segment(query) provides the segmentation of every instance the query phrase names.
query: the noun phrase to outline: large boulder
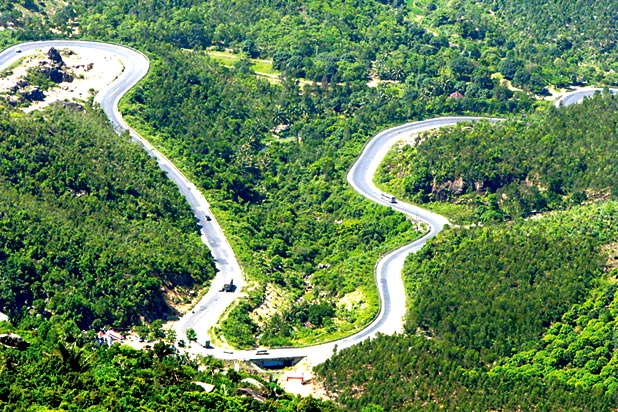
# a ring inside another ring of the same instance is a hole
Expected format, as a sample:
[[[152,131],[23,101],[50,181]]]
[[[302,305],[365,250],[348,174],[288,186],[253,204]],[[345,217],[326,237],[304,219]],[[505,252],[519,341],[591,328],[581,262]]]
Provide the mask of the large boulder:
[[[20,94],[23,100],[32,102],[35,101],[43,101],[46,97],[43,91],[38,87],[33,87],[32,89],[28,90],[24,90],[20,92]]]
[[[60,66],[64,66],[64,62],[59,51],[56,49],[52,47],[53,48],[50,48],[47,54],[49,60],[56,64]]]
[[[41,73],[50,80],[55,83],[61,83],[64,78],[64,73],[59,66],[47,65],[48,64],[41,66],[40,71]]]
[[[42,61],[38,70],[41,73],[50,80],[55,83],[72,82],[74,79],[73,75],[67,70],[65,66],[52,62]]]

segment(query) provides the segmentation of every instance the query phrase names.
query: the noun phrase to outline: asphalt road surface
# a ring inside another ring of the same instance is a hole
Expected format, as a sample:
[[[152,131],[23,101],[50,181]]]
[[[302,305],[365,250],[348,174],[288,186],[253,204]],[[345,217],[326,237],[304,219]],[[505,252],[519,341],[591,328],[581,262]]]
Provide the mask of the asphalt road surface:
[[[568,93],[564,95],[555,102],[556,107],[565,106],[569,106],[569,105],[583,102],[585,98],[593,97],[597,93],[601,93],[603,89],[599,88],[590,87],[588,88],[583,88],[583,89]],[[613,94],[618,93],[618,89],[609,89]]]
[[[262,359],[292,357],[307,357],[312,364],[321,363],[330,357],[335,350],[346,348],[378,334],[391,334],[402,331],[406,300],[405,290],[401,275],[405,259],[409,254],[418,251],[430,239],[438,234],[449,223],[446,218],[416,206],[402,202],[391,203],[373,183],[373,176],[390,148],[405,136],[462,122],[471,122],[483,119],[476,117],[445,117],[410,123],[383,131],[370,140],[350,170],[347,177],[353,188],[368,199],[392,208],[426,224],[429,230],[424,236],[384,256],[377,264],[375,274],[381,301],[380,312],[373,322],[358,333],[336,341],[305,347],[270,349],[267,354],[256,355],[256,350],[236,351],[220,348],[202,348],[194,343],[190,351],[232,360]],[[175,328],[179,339],[183,339],[186,329],[192,328],[196,331],[199,343],[209,338],[208,331],[218,320],[227,307],[238,297],[245,284],[240,267],[232,249],[211,211],[208,202],[192,183],[163,155],[125,123],[118,111],[118,103],[123,95],[148,73],[149,60],[137,51],[121,46],[103,43],[78,41],[47,41],[21,44],[9,48],[0,53],[0,70],[4,69],[24,55],[39,49],[46,51],[48,47],[102,50],[115,53],[124,65],[124,71],[114,82],[99,92],[94,101],[99,103],[118,132],[128,131],[133,139],[143,145],[145,149],[176,184],[191,206],[201,228],[202,239],[209,248],[216,261],[218,272],[208,292],[193,309],[178,321]],[[597,89],[586,89],[567,94],[557,101],[555,105],[568,105],[582,101],[586,97],[593,95]],[[236,291],[227,293],[220,291],[224,285],[232,280],[236,286]],[[486,119],[495,123],[501,119]]]
[[[45,41],[39,42],[24,43],[7,48],[0,53],[0,70],[4,70],[22,57],[40,50],[46,52],[51,46],[58,49],[69,48],[74,49],[79,55],[79,49],[99,50],[114,53],[123,64],[125,70],[111,83],[95,95],[95,102],[99,104],[109,118],[116,131],[120,132],[127,131],[135,141],[140,143],[149,154],[156,159],[159,166],[178,187],[189,203],[196,216],[201,232],[201,238],[208,247],[216,261],[217,273],[208,292],[190,312],[178,322],[176,328],[179,339],[184,337],[184,331],[188,328],[195,328],[199,339],[204,340],[210,327],[215,324],[224,311],[239,294],[245,284],[241,270],[233,251],[216,219],[211,213],[209,204],[204,197],[174,164],[148,142],[127,125],[118,111],[118,104],[123,95],[145,76],[149,69],[149,61],[144,55],[132,49],[112,44],[82,41]],[[235,292],[221,294],[219,290],[232,280],[236,286]]]

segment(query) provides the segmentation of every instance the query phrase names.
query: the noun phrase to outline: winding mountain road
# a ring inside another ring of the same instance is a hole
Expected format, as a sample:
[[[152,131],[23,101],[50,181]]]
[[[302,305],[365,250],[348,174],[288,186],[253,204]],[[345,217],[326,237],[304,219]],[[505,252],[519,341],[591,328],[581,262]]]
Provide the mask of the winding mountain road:
[[[567,106],[583,102],[585,98],[593,97],[596,93],[601,93],[603,89],[594,87],[587,87],[565,94],[555,101],[555,107]],[[615,94],[618,93],[618,89],[611,88],[609,91]]]
[[[208,330],[216,323],[225,310],[239,294],[245,284],[240,267],[232,249],[220,226],[210,210],[210,205],[193,183],[165,156],[134,130],[125,122],[118,110],[119,100],[149,72],[149,59],[137,50],[113,44],[84,41],[44,41],[18,44],[0,52],[0,71],[9,67],[24,56],[41,50],[46,52],[51,46],[58,49],[69,48],[75,50],[78,55],[81,49],[110,52],[116,55],[124,67],[123,72],[111,83],[97,93],[95,100],[101,107],[110,120],[116,132],[128,131],[133,140],[140,143],[149,154],[156,159],[159,166],[176,185],[187,200],[194,212],[200,226],[202,240],[209,248],[216,261],[217,273],[208,292],[191,311],[177,323],[176,330],[180,338],[184,337],[184,330],[194,327],[200,339],[206,339]],[[218,293],[224,284],[233,280],[237,288],[234,293]]]
[[[147,74],[149,66],[148,59],[142,54],[126,47],[104,43],[80,41],[45,41],[19,44],[6,49],[0,53],[0,70],[4,70],[25,54],[50,47],[79,49],[85,48],[115,53],[124,65],[124,71],[117,79],[98,93],[95,98],[118,132],[128,131],[133,139],[143,145],[146,151],[157,160],[159,166],[178,187],[191,206],[201,227],[202,240],[209,247],[216,262],[218,272],[208,292],[193,309],[178,321],[175,328],[179,337],[183,337],[187,328],[194,328],[200,341],[208,339],[208,331],[218,320],[225,310],[239,295],[245,284],[240,267],[232,249],[221,228],[212,214],[208,202],[195,186],[174,164],[129,126],[123,119],[118,110],[118,104],[123,95]],[[329,358],[335,350],[352,346],[379,333],[390,334],[402,331],[406,305],[405,288],[401,277],[404,261],[409,254],[418,251],[430,239],[438,234],[448,223],[447,218],[404,202],[391,203],[381,197],[382,193],[373,182],[373,176],[390,148],[405,136],[456,124],[484,119],[495,122],[501,119],[473,117],[444,117],[410,123],[383,131],[369,141],[347,175],[348,181],[356,191],[369,199],[398,211],[427,224],[429,231],[422,237],[387,254],[377,263],[375,273],[381,304],[379,315],[366,327],[355,334],[336,341],[306,347],[271,349],[267,355],[260,355],[259,359],[298,357],[306,357],[312,365],[318,364]],[[232,351],[218,347],[207,349],[194,345],[189,351],[231,360],[256,359],[256,351]],[[586,89],[564,95],[555,105],[568,105],[579,102],[599,89]],[[233,279],[237,289],[232,293],[219,293],[223,285]]]

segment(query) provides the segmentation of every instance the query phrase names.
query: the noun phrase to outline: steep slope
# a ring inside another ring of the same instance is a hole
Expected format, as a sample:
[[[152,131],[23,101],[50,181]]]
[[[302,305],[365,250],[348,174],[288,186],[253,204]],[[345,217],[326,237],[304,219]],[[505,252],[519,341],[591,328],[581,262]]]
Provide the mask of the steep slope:
[[[143,316],[150,320],[175,314],[174,304],[183,303],[188,291],[199,287],[213,276],[212,260],[207,249],[200,244],[193,218],[176,188],[168,181],[140,148],[115,134],[100,114],[58,108],[28,115],[5,112],[1,118],[0,143],[1,219],[0,307],[15,319],[34,320],[39,316],[55,315],[76,321],[81,328],[139,323]],[[176,293],[185,298],[174,301]]]
[[[582,207],[506,226],[496,225],[488,228],[450,229],[430,243],[429,247],[412,256],[406,267],[411,308],[408,318],[408,333],[403,336],[380,338],[342,351],[316,369],[325,387],[345,405],[354,410],[374,402],[388,410],[432,410],[460,408],[475,410],[555,409],[555,404],[570,410],[607,410],[618,397],[613,376],[616,348],[612,333],[614,325],[613,306],[613,285],[605,291],[607,283],[616,282],[606,268],[608,246],[613,248],[618,237],[618,206],[615,201]],[[586,302],[592,290],[598,299]],[[491,368],[502,359],[504,366]],[[554,321],[563,321],[546,329]],[[510,359],[510,354],[524,351]]]
[[[473,221],[487,222],[527,216],[543,211],[568,207],[585,201],[615,197],[618,192],[616,169],[610,165],[618,163],[618,154],[615,149],[618,140],[615,125],[618,121],[618,98],[610,96],[599,96],[581,105],[575,105],[559,110],[551,107],[547,112],[520,119],[493,125],[485,124],[461,126],[424,137],[416,147],[404,146],[392,152],[381,168],[377,182],[417,202],[446,201],[466,205],[474,209]]]

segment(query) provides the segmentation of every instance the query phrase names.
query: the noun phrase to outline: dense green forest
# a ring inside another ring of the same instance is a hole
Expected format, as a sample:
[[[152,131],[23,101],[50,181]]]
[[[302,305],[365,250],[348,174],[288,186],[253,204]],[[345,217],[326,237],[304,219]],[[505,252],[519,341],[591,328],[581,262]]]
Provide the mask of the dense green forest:
[[[607,98],[576,108],[555,111],[538,98],[554,86],[615,83],[615,2],[553,1],[343,1],[77,0],[69,2],[0,2],[0,42],[72,36],[120,42],[147,52],[152,62],[151,74],[123,103],[128,119],[190,175],[212,203],[255,287],[222,324],[226,340],[236,346],[303,344],[347,333],[367,322],[377,309],[372,270],[378,255],[419,235],[406,219],[359,197],[345,184],[345,173],[367,139],[387,126],[442,114],[520,115],[537,109],[544,112],[496,126],[485,124],[428,137],[417,149],[405,149],[394,158],[404,166],[383,182],[416,201],[445,200],[468,204],[474,222],[516,220],[501,226],[448,231],[405,267],[411,302],[406,335],[380,338],[346,350],[319,369],[321,379],[345,407],[358,411],[374,402],[387,409],[557,409],[604,410],[615,404],[612,278],[604,272],[606,254],[615,249],[615,203],[602,203],[523,222],[518,218],[614,196],[614,100]],[[170,312],[160,288],[175,285],[184,292],[212,276],[210,257],[198,242],[192,217],[173,188],[159,173],[144,166],[148,159],[135,147],[106,147],[99,153],[80,139],[105,135],[102,119],[56,109],[39,116],[6,115],[6,153],[23,162],[5,162],[3,235],[17,266],[8,269],[2,302],[13,317],[32,329],[50,315],[77,321],[79,327],[137,323],[145,312],[161,318]],[[172,356],[170,369],[161,369],[159,355],[133,353],[117,348],[96,351],[108,371],[126,364],[133,380],[122,386],[119,376],[90,370],[34,383],[37,406],[81,408],[86,404],[95,408],[142,408],[189,410],[201,402],[221,409],[258,410],[329,410],[325,405],[258,406],[220,395],[189,394],[186,377],[206,379]],[[18,388],[32,365],[65,371],[53,359],[73,356],[48,342],[30,361],[5,362],[7,368],[21,365],[1,389],[13,405],[29,405]],[[270,80],[257,78],[246,58],[267,59],[281,76]],[[207,50],[227,50],[241,57],[233,67],[225,67],[203,54]],[[71,156],[63,157],[54,138],[64,136]],[[258,314],[277,295],[278,313]],[[114,376],[96,393],[93,377]],[[38,148],[34,153],[11,150],[17,143]],[[128,167],[105,173],[108,159]],[[465,182],[461,192],[445,189],[448,182]],[[460,151],[454,159],[444,155],[455,143]],[[135,185],[155,181],[157,191]],[[180,380],[163,385],[167,373]],[[114,179],[97,181],[89,172]],[[119,404],[104,404],[106,399],[123,399]],[[82,399],[71,396],[86,387]]]
[[[565,85],[573,82],[618,81],[611,68],[615,60],[615,8],[610,0],[589,4],[583,1],[512,2],[502,1],[473,2],[444,0],[411,2],[407,5],[402,1],[345,0],[335,4],[322,0],[277,2],[265,1],[194,1],[80,0],[84,13],[80,20],[83,33],[101,38],[109,37],[146,44],[153,41],[172,43],[180,48],[199,49],[211,47],[232,48],[245,53],[250,57],[272,58],[275,67],[294,77],[341,82],[365,81],[369,75],[403,83],[417,95],[448,95],[456,89],[470,97],[489,98],[493,95],[509,93],[506,89],[492,87],[497,80],[490,76],[497,71],[515,86],[540,93],[547,84]],[[587,10],[579,14],[573,10]]]
[[[132,43],[152,52],[153,66],[149,78],[135,89],[123,108],[133,124],[183,166],[207,192],[232,239],[247,275],[260,283],[245,302],[235,307],[222,324],[227,341],[237,346],[272,345],[315,342],[319,339],[340,336],[366,324],[378,309],[372,269],[379,254],[418,235],[405,219],[366,201],[356,202],[357,196],[345,183],[344,174],[366,139],[384,125],[442,112],[489,111],[499,113],[527,109],[534,101],[522,92],[515,95],[483,73],[484,93],[461,100],[446,99],[454,89],[447,81],[439,94],[431,83],[422,97],[413,85],[368,88],[366,84],[372,64],[366,64],[386,45],[379,27],[386,20],[398,42],[411,42],[406,33],[412,33],[415,42],[428,42],[434,37],[402,17],[406,10],[370,1],[362,3],[364,15],[347,2],[333,9],[318,1],[308,7],[311,16],[304,25],[287,22],[283,30],[289,30],[288,42],[271,30],[259,41],[265,21],[254,19],[260,15],[277,25],[277,14],[283,20],[308,18],[297,5],[251,3],[251,9],[262,9],[247,14],[248,2],[221,4],[194,2],[169,3],[129,2],[82,2],[81,28],[86,35]],[[253,30],[260,52],[247,52],[247,56],[273,58],[273,65],[285,74],[279,83],[273,84],[255,77],[244,60],[227,69],[197,52],[209,46],[252,47],[233,37],[227,27],[242,23],[245,29]],[[322,35],[327,28],[313,25],[337,19],[345,36],[326,37],[320,58],[332,63],[313,61],[293,72],[286,53],[299,38]],[[285,296],[277,314],[260,314],[273,295]],[[342,65],[362,59],[366,70],[354,76]],[[444,58],[436,58],[434,72],[451,55],[443,40]],[[295,81],[298,76],[318,81],[303,88]],[[359,37],[360,30],[375,37],[368,45]],[[177,23],[193,15],[191,30]],[[165,42],[191,51],[172,51]],[[461,79],[465,85],[476,81]],[[192,42],[184,41],[190,32]],[[213,37],[211,29],[221,33]],[[280,126],[284,132],[273,133]],[[216,27],[208,22],[218,20]]]
[[[462,39],[457,42],[466,44],[469,57],[494,64],[497,55],[502,58],[496,66],[502,76],[515,86],[527,89],[542,88],[545,81],[555,85],[573,83],[593,83],[604,82],[615,83],[617,79],[611,68],[616,65],[616,33],[618,22],[615,17],[616,5],[612,0],[597,1],[593,3],[582,0],[546,0],[541,2],[532,0],[509,1],[503,0],[460,1],[446,0],[415,0],[419,13],[423,8],[430,9],[431,13],[424,12],[423,23],[433,26],[435,33]]]
[[[360,148],[370,123],[362,120],[346,122],[337,115],[339,97],[317,87],[310,93],[301,94],[293,82],[277,87],[240,69],[229,71],[206,57],[180,52],[171,54],[162,51],[151,75],[135,89],[124,111],[134,124],[181,162],[213,200],[236,246],[245,271],[251,278],[263,283],[245,304],[236,307],[225,324],[227,341],[243,346],[256,345],[255,336],[261,334],[263,345],[287,345],[298,338],[311,342],[321,335],[347,332],[368,322],[376,311],[376,294],[373,282],[373,266],[380,254],[418,234],[404,217],[370,202],[355,202],[356,195],[344,179],[347,168]],[[262,304],[267,294],[266,283],[293,300],[260,325],[247,316]],[[298,111],[290,132],[292,139],[276,139],[268,132],[278,121],[277,105],[267,105],[269,101],[289,105]],[[361,293],[355,302],[356,310],[349,310],[341,300],[358,289]],[[308,312],[317,311],[332,314],[313,323],[308,319]]]
[[[616,307],[618,300],[616,293],[617,286],[614,282],[597,292],[594,297],[581,304],[575,305],[563,315],[561,321],[552,324],[534,350],[523,351],[509,358],[493,369],[491,373],[497,376],[504,376],[510,379],[517,379],[521,376],[528,376],[536,378],[543,378],[547,381],[554,380],[581,387],[591,387],[598,391],[607,390],[614,393],[618,387],[618,376],[616,367],[618,360],[616,353],[617,342]],[[616,251],[614,248],[613,253],[615,258]]]
[[[0,280],[0,308],[16,321],[36,322],[39,316],[48,317],[53,315],[73,320],[82,328],[99,328],[108,325],[127,326],[175,314],[163,291],[187,291],[200,287],[213,276],[214,270],[209,251],[200,242],[194,219],[179,192],[138,145],[114,133],[103,116],[95,112],[69,110],[57,107],[41,113],[24,114],[4,112],[0,114]]]
[[[615,202],[594,206],[575,208],[566,213],[556,213],[529,221],[520,221],[507,226],[450,230],[411,258],[404,270],[411,297],[407,328],[408,332],[443,339],[478,352],[482,362],[490,364],[498,357],[510,355],[542,332],[552,322],[559,319],[574,303],[580,303],[603,276],[606,258],[602,246],[618,240],[618,221]]]
[[[97,346],[90,335],[83,334],[71,321],[63,324],[45,322],[34,332],[16,331],[28,343],[20,347],[0,345],[0,410],[13,412],[30,411],[83,411],[102,412],[155,411],[286,412],[333,412],[341,410],[332,404],[311,398],[295,398],[285,393],[274,383],[266,379],[227,367],[222,362],[209,357],[194,359],[178,353],[174,347],[163,343],[156,343],[151,350],[138,350],[116,344],[110,347],[106,345]],[[214,385],[214,391],[208,393],[194,382]],[[1,334],[15,331],[5,323],[0,323]],[[262,398],[261,402],[249,396],[237,396],[242,390]]]
[[[64,7],[53,1],[2,4],[2,16],[23,18],[25,23],[5,20],[3,26],[14,28],[13,37],[35,39],[69,34],[128,43],[151,52],[154,64],[150,79],[138,88],[125,107],[134,121],[189,171],[216,202],[226,226],[238,233],[235,243],[247,272],[252,278],[272,283],[291,303],[281,314],[262,321],[246,315],[265,301],[268,291],[264,284],[225,321],[228,340],[237,345],[253,345],[258,334],[266,345],[287,344],[348,331],[365,323],[375,311],[375,292],[371,283],[371,264],[380,253],[400,242],[395,239],[415,236],[402,217],[382,218],[387,211],[365,203],[350,202],[352,192],[346,187],[342,176],[365,139],[384,125],[439,113],[485,112],[498,113],[524,111],[534,103],[526,94],[512,91],[493,74],[497,72],[517,86],[540,93],[546,83],[565,84],[576,81],[572,72],[582,55],[574,56],[567,43],[544,36],[537,40],[550,42],[553,55],[568,62],[555,73],[544,72],[530,46],[514,36],[514,44],[507,44],[509,5],[500,5],[491,18],[455,4],[405,4],[401,2],[345,1],[333,6],[322,1],[276,3],[269,2],[151,1],[108,0],[98,1],[79,0]],[[211,47],[237,50],[249,57],[269,58],[286,79],[279,86],[255,79],[243,60],[230,71],[195,53],[174,51],[183,48],[198,51]],[[352,310],[341,301],[360,287],[362,292]],[[374,88],[365,86],[369,77],[396,82]],[[294,78],[303,78],[319,82],[302,92]],[[465,94],[465,99],[447,99],[454,90]],[[283,136],[272,136],[275,126],[283,126]],[[603,80],[605,72],[598,70],[592,80]],[[43,26],[55,28],[55,34],[41,32]],[[585,50],[597,50],[601,45],[590,43]],[[42,24],[32,24],[37,17]]]
[[[75,35],[78,22],[74,20],[77,16],[73,3],[62,0],[0,0],[0,44],[4,46],[19,40],[38,40],[48,38]]]
[[[610,95],[596,97],[581,105],[575,105],[559,110],[551,107],[546,111],[525,118],[492,124],[484,122],[473,125],[462,125],[428,134],[415,146],[404,146],[392,152],[383,164],[376,181],[416,202],[448,201],[474,208],[473,222],[501,221],[506,219],[529,216],[534,213],[567,207],[591,200],[614,198],[618,193],[618,178],[614,165],[618,163],[618,154],[615,149],[618,142],[618,134],[615,126],[618,121],[618,99]]]
[[[568,410],[607,410],[616,400],[614,317],[615,262],[608,268],[607,263],[615,261],[618,232],[618,203],[606,202],[551,214],[538,219],[522,221],[506,226],[497,225],[486,228],[450,229],[409,260],[404,270],[411,298],[407,320],[407,336],[383,337],[342,351],[317,369],[322,381],[342,403],[352,409],[368,403],[376,403],[388,410],[450,409],[481,410],[525,409],[554,410],[557,404]]]
[[[544,381],[522,374],[515,379],[506,379],[503,374],[488,373],[486,368],[478,363],[475,352],[455,347],[447,343],[410,335],[380,336],[371,341],[366,341],[343,351],[317,368],[324,383],[338,400],[350,410],[355,411],[370,403],[376,404],[388,411],[445,411],[464,410],[487,411],[492,410],[515,411],[525,410],[546,411],[612,411],[617,401],[616,395],[597,390],[568,385],[555,380]]]

